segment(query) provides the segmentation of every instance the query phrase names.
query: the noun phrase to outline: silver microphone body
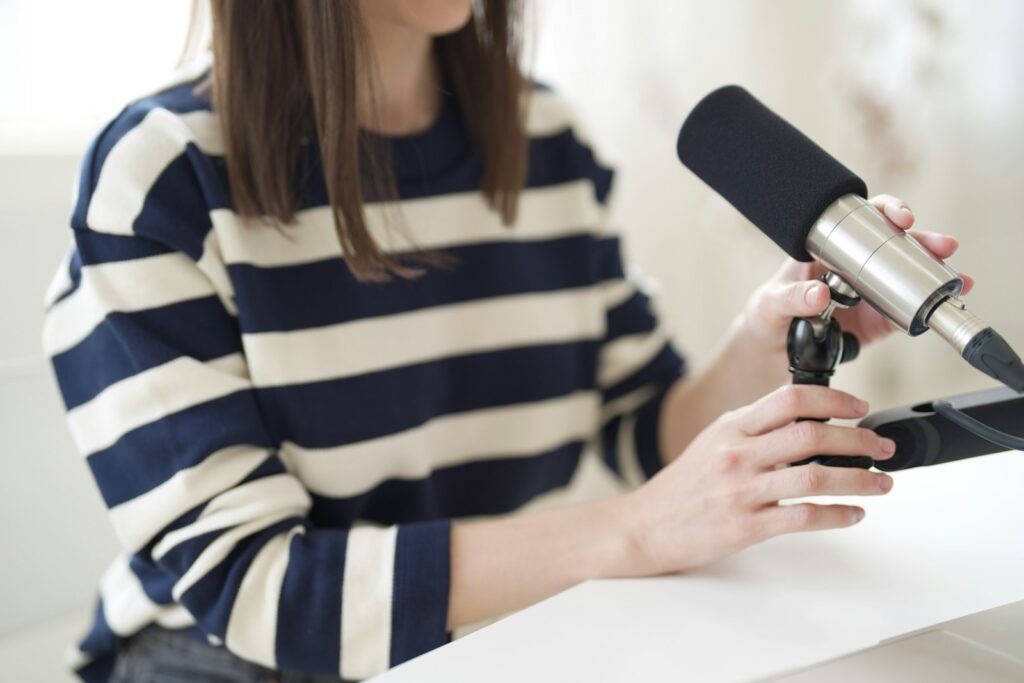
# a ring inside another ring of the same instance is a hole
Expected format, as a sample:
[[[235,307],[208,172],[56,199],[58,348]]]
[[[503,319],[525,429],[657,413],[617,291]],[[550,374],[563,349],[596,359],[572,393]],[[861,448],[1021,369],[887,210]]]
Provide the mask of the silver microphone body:
[[[807,250],[810,255],[839,276],[884,317],[911,336],[916,336],[932,328],[962,354],[974,336],[987,327],[968,312],[959,298],[964,284],[960,276],[932,254],[907,232],[896,227],[877,209],[862,197],[850,193],[834,201],[814,224],[807,236]]]

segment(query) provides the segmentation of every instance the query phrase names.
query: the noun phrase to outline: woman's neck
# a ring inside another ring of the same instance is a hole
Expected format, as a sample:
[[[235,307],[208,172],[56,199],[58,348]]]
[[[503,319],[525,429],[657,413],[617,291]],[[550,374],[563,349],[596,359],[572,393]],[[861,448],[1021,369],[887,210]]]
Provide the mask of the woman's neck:
[[[368,21],[366,27],[369,64],[360,64],[357,82],[359,123],[362,128],[386,135],[403,135],[419,132],[429,127],[437,117],[441,102],[439,72],[434,58],[432,37],[393,23],[381,21]],[[367,82],[368,77],[373,79],[371,88]]]

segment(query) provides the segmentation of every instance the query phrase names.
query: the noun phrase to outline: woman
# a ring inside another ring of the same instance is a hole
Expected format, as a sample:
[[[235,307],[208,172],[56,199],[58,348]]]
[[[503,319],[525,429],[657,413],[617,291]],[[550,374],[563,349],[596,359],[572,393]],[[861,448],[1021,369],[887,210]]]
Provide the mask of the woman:
[[[254,2],[214,0],[213,67],[197,77],[131,104],[99,136],[86,156],[72,222],[74,246],[51,291],[44,339],[66,403],[71,430],[99,486],[125,551],[103,578],[94,626],[80,645],[76,667],[85,680],[333,680],[365,678],[446,642],[451,629],[523,607],[587,578],[655,575],[693,568],[780,533],[851,526],[864,515],[858,506],[777,503],[813,494],[875,495],[893,485],[887,474],[816,466],[780,467],[818,453],[888,458],[895,446],[869,431],[795,418],[861,418],[868,406],[851,395],[821,387],[785,387],[784,335],[789,318],[823,311],[829,296],[810,266],[791,263],[753,295],[706,370],[684,380],[684,364],[656,324],[646,298],[623,273],[617,237],[603,219],[612,175],[596,161],[556,95],[525,82],[518,69],[518,23],[512,1],[430,0]],[[594,443],[611,469],[637,488],[620,496],[515,516],[502,515],[569,484],[585,443]],[[864,343],[888,333],[885,322],[865,306],[840,315]],[[883,196],[873,200],[902,229],[914,218],[899,200]],[[956,250],[953,238],[921,234],[921,240],[943,259]]]

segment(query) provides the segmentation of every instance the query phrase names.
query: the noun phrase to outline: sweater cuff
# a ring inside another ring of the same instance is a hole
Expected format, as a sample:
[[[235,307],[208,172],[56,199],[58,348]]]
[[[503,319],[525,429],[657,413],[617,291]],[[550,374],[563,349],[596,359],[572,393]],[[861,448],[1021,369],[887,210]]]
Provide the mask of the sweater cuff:
[[[635,433],[636,454],[641,468],[646,478],[649,479],[659,472],[663,465],[659,444],[659,418],[662,405],[672,384],[664,388],[636,412]]]
[[[399,525],[397,534],[395,551],[392,607],[392,636],[390,664],[394,666],[447,643],[450,639],[447,622],[450,582],[450,541],[451,523],[447,520]]]

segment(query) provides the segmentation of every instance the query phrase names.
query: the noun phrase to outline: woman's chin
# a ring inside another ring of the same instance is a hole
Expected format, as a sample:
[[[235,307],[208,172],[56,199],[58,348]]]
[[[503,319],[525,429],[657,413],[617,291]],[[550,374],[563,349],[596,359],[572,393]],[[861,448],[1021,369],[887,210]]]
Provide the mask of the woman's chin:
[[[473,8],[473,0],[371,0],[362,2],[362,9],[364,16],[370,19],[378,19],[397,23],[417,32],[436,36],[448,34],[459,30],[471,19]]]

